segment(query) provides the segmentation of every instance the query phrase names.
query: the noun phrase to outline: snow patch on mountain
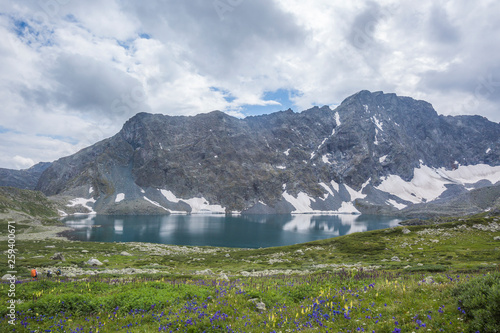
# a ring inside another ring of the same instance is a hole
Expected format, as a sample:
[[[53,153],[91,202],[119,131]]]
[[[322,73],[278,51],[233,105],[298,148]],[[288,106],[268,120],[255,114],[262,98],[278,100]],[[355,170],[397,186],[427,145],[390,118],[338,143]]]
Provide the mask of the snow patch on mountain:
[[[196,198],[185,199],[177,198],[171,191],[162,189],[160,192],[169,202],[177,203],[182,201],[187,204],[191,207],[191,214],[215,213],[224,213],[226,212],[225,208],[219,205],[211,205],[204,197]]]
[[[313,212],[312,208],[310,207],[311,203],[311,201],[316,201],[311,197],[309,197],[306,193],[302,192],[298,193],[297,197],[296,198],[292,195],[288,193],[285,191],[282,195],[285,200],[294,206],[295,210],[296,211],[292,211],[292,213],[308,213]]]
[[[162,189],[160,191],[163,196],[170,202],[177,203],[180,201],[171,191]]]
[[[335,115],[335,119],[337,127],[341,125],[340,116],[338,112],[336,112]]]
[[[339,185],[340,184],[336,183],[333,179],[330,183],[335,190],[335,191],[339,192]]]
[[[318,184],[323,187],[330,195],[334,196],[334,193],[329,186],[322,182]],[[325,200],[326,198],[329,195],[325,195]]]
[[[123,193],[119,193],[116,195],[115,202],[116,203],[118,203],[124,200],[125,198],[125,194]]]
[[[353,203],[351,202],[342,202],[342,206],[341,207],[338,211],[340,213],[350,213],[350,214],[354,213],[358,214],[360,213],[358,209],[355,208]]]
[[[181,200],[187,203],[187,204],[191,206],[192,212],[191,210],[191,214],[217,213],[225,213],[225,208],[220,205],[212,205],[203,197],[199,198],[183,199]]]
[[[493,184],[494,184],[500,181],[500,166],[491,166],[484,164],[480,164],[476,165],[467,165],[469,166],[460,165],[457,169],[453,170],[447,170],[443,168],[438,169],[439,171],[458,182],[463,184],[470,183],[475,183],[481,180],[489,180]]]
[[[377,117],[375,116],[373,116],[372,119],[377,128],[381,131],[383,131],[382,124],[383,126],[383,123],[379,121]]]
[[[97,213],[93,210],[93,207],[89,205],[89,203],[93,204],[97,201],[96,200],[92,198],[88,199],[84,198],[76,198],[71,200],[70,200],[68,204],[66,206],[70,207],[81,206],[85,208],[91,212],[87,213],[84,214],[95,214]]]
[[[162,206],[157,202],[150,199],[145,196],[142,198],[147,201],[155,206],[156,206],[163,209],[163,210],[168,211],[169,211],[168,209]]]
[[[387,202],[389,204],[400,210],[406,208],[407,206],[407,205],[399,203],[392,199],[388,199]]]
[[[454,170],[447,170],[444,168],[435,169],[422,164],[419,167],[414,169],[414,176],[412,180],[408,182],[404,181],[401,177],[394,175],[386,176],[380,185],[375,188],[396,196],[406,201],[417,203],[428,202],[437,199],[446,189],[446,184],[468,184],[475,183],[481,180],[488,180],[494,184],[500,181],[500,166],[495,167],[483,164],[466,166],[460,166]]]
[[[346,189],[349,193],[352,202],[353,201],[357,199],[363,199],[367,196],[366,195],[361,193],[361,191],[356,191],[347,185],[344,184],[344,185]]]

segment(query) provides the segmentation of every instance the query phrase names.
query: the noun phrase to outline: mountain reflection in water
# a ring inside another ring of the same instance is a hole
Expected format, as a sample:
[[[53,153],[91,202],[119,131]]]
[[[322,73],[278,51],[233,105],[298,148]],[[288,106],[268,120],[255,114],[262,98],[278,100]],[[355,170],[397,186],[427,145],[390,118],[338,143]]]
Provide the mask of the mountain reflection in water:
[[[75,230],[68,233],[69,238],[82,241],[111,242],[146,242],[179,245],[235,247],[250,248],[281,246],[334,237],[347,234],[397,226],[400,220],[392,217],[369,215],[305,215],[238,215],[234,216],[218,215],[180,215],[158,216],[112,216],[108,215],[88,216],[73,216],[65,218],[62,222]]]

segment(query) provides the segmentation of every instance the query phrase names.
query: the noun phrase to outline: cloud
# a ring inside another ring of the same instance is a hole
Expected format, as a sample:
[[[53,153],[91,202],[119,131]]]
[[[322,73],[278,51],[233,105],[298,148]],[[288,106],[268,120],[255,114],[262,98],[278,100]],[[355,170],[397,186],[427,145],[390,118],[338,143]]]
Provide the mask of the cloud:
[[[16,169],[25,169],[30,167],[34,165],[35,164],[33,160],[31,158],[27,158],[17,155],[16,154],[13,158],[13,161]]]
[[[0,127],[0,167],[25,167],[29,163],[56,159],[115,134],[129,117],[142,111],[175,115],[192,115],[217,109],[239,117],[291,107],[298,111],[317,105],[336,105],[348,96],[362,89],[382,90],[429,101],[441,114],[481,114],[495,121],[500,121],[500,70],[499,66],[500,24],[496,16],[500,9],[500,3],[491,0],[401,2],[393,0],[366,1],[292,0],[260,0],[172,1],[152,0],[144,3],[128,0],[97,1],[43,0],[35,2],[27,0],[10,1],[0,0],[0,99],[2,103]]]
[[[441,6],[435,4],[432,8],[430,13],[429,22],[429,26],[428,33],[431,40],[438,43],[449,44],[457,43],[460,39],[460,35],[457,28],[451,23],[445,8]]]

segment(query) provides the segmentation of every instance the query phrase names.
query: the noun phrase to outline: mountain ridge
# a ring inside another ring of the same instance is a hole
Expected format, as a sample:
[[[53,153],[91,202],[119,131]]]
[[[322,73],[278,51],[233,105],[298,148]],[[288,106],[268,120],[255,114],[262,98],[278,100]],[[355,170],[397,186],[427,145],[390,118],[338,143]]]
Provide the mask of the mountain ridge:
[[[439,199],[453,198],[472,189],[495,185],[500,179],[500,125],[478,116],[439,116],[430,103],[381,92],[361,91],[345,99],[334,111],[327,106],[313,108],[297,113],[290,110],[239,119],[218,111],[188,117],[140,113],[129,119],[117,134],[75,154],[55,161],[40,177],[36,189],[48,195],[68,197],[75,206],[85,201],[82,209],[102,214],[131,213],[154,214],[212,212],[226,213],[237,212],[251,213],[336,212],[403,214],[408,207]],[[436,180],[432,195],[414,185],[415,176]],[[471,185],[466,178],[455,179],[459,173],[469,173],[474,181]],[[398,183],[412,193],[399,193],[398,187],[391,183]],[[482,173],[482,179],[472,177],[477,172]]]

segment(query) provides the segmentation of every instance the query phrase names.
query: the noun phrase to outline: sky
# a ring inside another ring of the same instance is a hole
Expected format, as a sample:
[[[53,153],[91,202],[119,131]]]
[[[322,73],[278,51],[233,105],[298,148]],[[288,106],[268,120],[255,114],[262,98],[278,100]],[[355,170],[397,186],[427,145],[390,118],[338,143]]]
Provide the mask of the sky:
[[[189,116],[219,110],[238,117],[269,113],[290,108],[297,112],[316,106],[337,106],[347,97],[361,90],[392,92],[430,102],[440,115],[481,115],[496,123],[500,120],[500,0],[347,1],[327,0],[161,0],[136,1],[128,0],[87,1],[65,0],[0,0],[0,168],[25,169],[41,161],[53,161],[116,134],[126,120],[139,112]]]

